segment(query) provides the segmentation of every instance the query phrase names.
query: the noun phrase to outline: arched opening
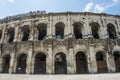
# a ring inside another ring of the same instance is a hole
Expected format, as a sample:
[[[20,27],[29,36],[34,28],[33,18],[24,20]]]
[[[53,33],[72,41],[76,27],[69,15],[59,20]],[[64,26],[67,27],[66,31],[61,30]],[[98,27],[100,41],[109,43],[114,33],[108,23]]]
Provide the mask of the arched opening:
[[[66,57],[64,53],[57,53],[55,56],[55,74],[67,74],[67,68]]]
[[[120,51],[116,51],[115,53],[114,51],[114,58],[116,70],[116,72],[120,72]]]
[[[115,28],[113,24],[109,23],[107,26],[107,28],[108,34],[110,39],[115,39],[116,37],[116,32]]]
[[[26,54],[23,54],[19,56],[17,60],[17,62],[16,73],[21,74],[25,74],[26,72],[26,61],[27,57]]]
[[[28,41],[29,37],[30,29],[29,31],[29,26],[25,25],[22,29],[23,33],[22,41]]]
[[[55,27],[55,33],[56,39],[63,39],[64,37],[64,27],[65,27],[64,23],[60,22],[56,24]]]
[[[43,23],[41,24],[39,24],[37,28],[38,28],[38,40],[41,40],[46,39],[47,29],[47,25]]]
[[[107,65],[105,57],[102,52],[97,52],[96,55],[97,67],[98,73],[103,73],[108,72]]]
[[[74,34],[76,39],[82,39],[83,35],[82,36],[82,31],[83,25],[81,23],[77,22],[73,24],[74,28]]]
[[[2,37],[2,30],[0,30],[0,40]]]
[[[35,58],[34,71],[35,74],[46,74],[46,55],[42,53],[40,53],[36,55]]]
[[[91,28],[92,32],[93,38],[98,39],[99,39],[99,31],[100,25],[97,23],[90,23]]]
[[[9,28],[7,34],[9,39],[8,40],[9,44],[11,42],[13,42],[14,38],[15,32],[14,28],[10,28],[10,30]]]
[[[76,73],[79,74],[84,73],[88,73],[88,70],[87,59],[84,52],[78,52],[76,55]]]
[[[9,73],[10,61],[11,58],[10,55],[6,55],[3,57],[2,68],[2,73]]]

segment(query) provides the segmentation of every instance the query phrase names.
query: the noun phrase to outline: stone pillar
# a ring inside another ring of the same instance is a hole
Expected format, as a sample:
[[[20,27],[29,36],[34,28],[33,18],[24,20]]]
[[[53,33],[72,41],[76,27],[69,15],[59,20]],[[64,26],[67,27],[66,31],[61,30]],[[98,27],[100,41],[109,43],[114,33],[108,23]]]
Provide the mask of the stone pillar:
[[[13,67],[14,65],[13,69],[13,73],[16,73],[17,63],[17,59],[14,59],[14,63]]]
[[[0,74],[2,71],[2,58],[0,56]]]
[[[11,56],[9,69],[9,73],[12,74],[14,71],[13,72],[14,68],[14,55],[16,54],[12,53]]]
[[[91,29],[89,25],[88,14],[89,13],[86,13],[85,17],[86,21],[85,19],[86,23],[85,21],[86,29],[85,27],[86,33],[88,35],[84,35],[84,38],[89,38],[93,37],[92,34]]]
[[[18,30],[19,32],[18,28],[19,30],[19,26],[18,24],[15,28],[15,32],[14,41],[15,43],[18,39]]]
[[[91,62],[91,58],[88,54],[87,58],[88,68],[88,73],[93,73],[92,68]]]
[[[88,37],[87,34],[88,36],[87,27],[88,29],[86,22],[83,24],[82,35],[83,33],[83,38],[88,38]]]
[[[4,42],[7,42],[8,40],[7,36],[7,32],[5,32],[4,35]]]
[[[106,39],[109,38],[107,30],[107,27],[105,23],[104,16],[102,14],[101,18],[102,16],[102,23],[103,29],[102,34],[103,32],[102,39]]]
[[[31,65],[32,63],[31,68],[31,74],[34,74],[34,70],[35,58],[33,56],[32,58]]]
[[[18,42],[21,42],[23,36],[23,32],[21,31],[21,27],[18,31]]]
[[[100,25],[99,35],[100,39],[104,39],[104,27],[102,22]]]
[[[30,31],[29,36],[29,41],[33,41],[34,31],[34,29],[33,29],[35,25],[33,21],[32,21],[30,26],[29,27]]]
[[[31,64],[31,59],[32,53],[29,53],[29,57],[27,58],[26,65],[26,74],[30,74],[32,72],[31,69],[32,71]]]
[[[52,62],[52,67],[53,65],[52,69],[52,73],[55,74],[55,59],[53,55]]]
[[[73,25],[70,23],[72,23],[70,17],[71,19],[69,12],[68,14],[67,18],[68,16],[67,24],[67,28],[68,36],[69,38],[73,38],[74,37],[73,34],[74,36]]]
[[[89,50],[90,58],[89,56],[90,60],[89,64],[90,68],[89,66],[89,72],[92,73],[97,73],[97,69],[96,56],[95,57],[96,53],[94,51],[94,46],[92,44],[89,46]]]
[[[119,34],[120,30],[120,24],[118,20],[118,19],[117,17],[116,22],[117,27],[116,32],[118,39],[120,39],[120,32]]]
[[[54,19],[51,13],[50,17],[50,21],[51,33],[52,38],[55,38],[55,26],[56,22],[55,24],[56,20],[55,22]]]
[[[31,72],[30,67],[31,67],[30,62],[31,61],[29,57],[28,56],[26,63],[26,74],[30,74],[31,73],[30,70]]]
[[[106,59],[108,71],[109,73],[114,72],[115,72],[115,67],[114,58],[112,54],[107,54],[110,52],[107,52],[106,55]]]
[[[1,43],[4,42],[5,36],[6,24],[4,24],[4,27],[2,31]]]
[[[2,36],[3,34],[2,38],[2,42],[7,42],[6,36],[7,38],[7,31],[6,33],[7,29],[6,31],[7,27],[7,23],[5,23],[5,27],[3,31],[3,32]]]
[[[76,74],[76,57],[74,55],[73,58],[74,62],[73,60],[73,64],[74,68],[73,66],[74,71],[74,74]]]
[[[32,53],[33,51],[32,50],[33,46],[31,44],[30,48],[30,52],[29,50],[28,57],[26,63],[26,74],[31,74],[32,72],[32,67],[31,63],[32,59]]]
[[[34,34],[33,39],[34,41],[38,41],[38,31],[37,27],[35,27],[33,28],[34,32],[33,30]]]
[[[52,67],[54,67],[52,64],[52,45],[49,45],[47,53],[48,55],[46,57],[46,73],[48,74],[52,74],[53,72],[51,71],[53,71]]]
[[[52,38],[52,26],[53,28],[52,23],[53,25],[52,20],[52,15],[50,15],[50,20],[48,24],[47,25],[47,36],[48,38]]]
[[[67,62],[67,73],[70,74],[74,74],[75,73],[74,66],[74,58],[73,49],[71,47],[68,51]]]

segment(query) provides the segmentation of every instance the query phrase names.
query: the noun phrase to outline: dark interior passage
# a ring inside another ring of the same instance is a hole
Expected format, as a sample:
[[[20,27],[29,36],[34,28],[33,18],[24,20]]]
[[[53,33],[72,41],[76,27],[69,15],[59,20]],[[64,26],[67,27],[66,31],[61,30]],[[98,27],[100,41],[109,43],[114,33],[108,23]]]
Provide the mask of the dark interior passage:
[[[81,23],[77,22],[73,24],[74,28],[74,34],[76,39],[82,39],[83,35],[82,36],[82,31],[83,25]]]
[[[0,30],[0,40],[2,37],[2,30]]]
[[[87,60],[85,54],[82,52],[78,52],[76,55],[76,73],[79,74],[84,73],[88,73],[88,71]]]
[[[10,28],[10,30],[9,28],[7,33],[9,38],[8,40],[9,44],[11,42],[13,42],[14,38],[15,32],[14,28]]]
[[[97,23],[91,23],[90,25],[91,27],[93,38],[98,39],[99,39],[99,31],[100,25]]]
[[[38,40],[42,40],[46,39],[47,29],[47,25],[43,23],[39,24],[37,28],[38,28]]]
[[[104,73],[108,72],[107,65],[105,58],[105,57],[102,52],[98,52],[96,53],[96,57],[97,65],[98,73]]]
[[[119,51],[115,51],[117,52],[114,52],[114,58],[116,70],[116,72],[120,72],[120,52]]]
[[[60,22],[56,24],[55,27],[55,33],[56,39],[63,39],[64,37],[64,29],[65,25],[61,22]]]
[[[29,37],[30,29],[29,31],[29,26],[25,25],[22,29],[23,33],[22,41],[28,41]]]
[[[46,74],[46,55],[42,53],[40,53],[36,55],[35,58],[34,71],[35,74]]]
[[[55,74],[67,74],[67,68],[66,57],[64,53],[57,53],[55,56]]]
[[[2,73],[9,73],[10,60],[10,55],[5,55],[3,58],[2,69],[3,67]]]
[[[116,39],[116,32],[115,28],[113,24],[109,23],[107,26],[107,28],[108,34],[110,39]]]
[[[26,72],[26,61],[27,57],[26,54],[23,54],[19,56],[17,60],[17,62],[16,73],[21,74],[25,74]]]

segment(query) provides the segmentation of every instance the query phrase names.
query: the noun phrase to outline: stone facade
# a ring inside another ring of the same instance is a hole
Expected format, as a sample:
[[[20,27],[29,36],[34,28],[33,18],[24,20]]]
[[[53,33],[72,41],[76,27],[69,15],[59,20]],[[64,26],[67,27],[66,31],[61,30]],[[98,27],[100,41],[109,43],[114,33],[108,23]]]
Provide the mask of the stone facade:
[[[120,70],[120,16],[105,14],[89,13],[65,12],[63,13],[34,13],[26,14],[22,17],[18,15],[17,17],[13,16],[14,17],[8,17],[2,20],[0,20],[0,72],[3,73],[20,73],[20,74],[24,73],[29,74],[66,74],[87,73],[112,72],[119,72]]]

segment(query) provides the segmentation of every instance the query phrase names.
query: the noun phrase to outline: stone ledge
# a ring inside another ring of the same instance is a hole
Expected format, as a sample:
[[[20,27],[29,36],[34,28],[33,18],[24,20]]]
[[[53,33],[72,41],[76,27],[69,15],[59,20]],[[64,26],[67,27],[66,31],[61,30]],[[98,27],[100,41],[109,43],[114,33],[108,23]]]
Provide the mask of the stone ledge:
[[[20,74],[0,74],[0,80],[120,80],[120,73],[110,73],[112,74],[108,73],[109,74],[105,73],[107,74],[88,74],[74,75],[34,75]]]

